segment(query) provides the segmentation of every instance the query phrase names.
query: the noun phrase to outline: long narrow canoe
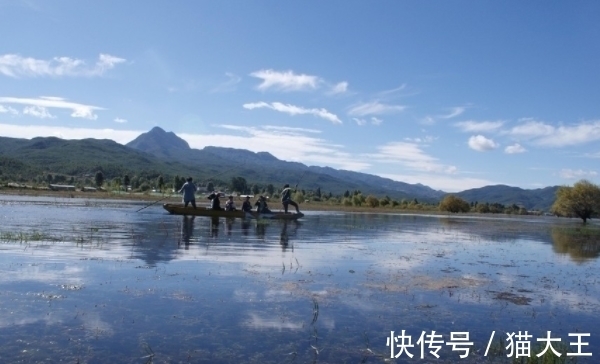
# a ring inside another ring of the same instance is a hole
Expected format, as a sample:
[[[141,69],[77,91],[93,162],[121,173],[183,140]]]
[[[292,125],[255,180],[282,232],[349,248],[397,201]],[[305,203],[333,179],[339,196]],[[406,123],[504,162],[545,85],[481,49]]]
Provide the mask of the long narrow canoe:
[[[182,204],[174,204],[164,203],[163,208],[172,214],[179,215],[187,215],[217,217],[247,218],[262,219],[289,220],[297,220],[305,215],[301,213],[290,213],[286,214],[282,212],[266,213],[248,212],[244,212],[240,210],[233,211],[217,210],[213,210],[209,208],[199,206],[195,209],[189,204],[187,208]]]

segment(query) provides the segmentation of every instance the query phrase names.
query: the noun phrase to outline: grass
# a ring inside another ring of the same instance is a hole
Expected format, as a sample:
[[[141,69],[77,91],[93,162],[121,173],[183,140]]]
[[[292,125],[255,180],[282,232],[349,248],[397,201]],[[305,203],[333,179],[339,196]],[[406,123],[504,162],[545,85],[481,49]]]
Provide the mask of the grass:
[[[34,231],[29,233],[25,232],[0,232],[0,242],[18,242],[22,243],[40,241],[55,241],[58,239],[37,231]]]

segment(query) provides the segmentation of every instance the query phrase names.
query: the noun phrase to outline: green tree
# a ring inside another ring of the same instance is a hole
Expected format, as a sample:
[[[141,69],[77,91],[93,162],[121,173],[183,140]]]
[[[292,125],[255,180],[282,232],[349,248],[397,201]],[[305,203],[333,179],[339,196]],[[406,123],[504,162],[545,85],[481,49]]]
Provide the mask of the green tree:
[[[571,187],[567,186],[558,188],[556,195],[556,199],[551,209],[553,213],[561,216],[578,217],[582,219],[584,224],[592,217],[597,217],[600,212],[600,187],[586,180],[580,180]]]
[[[300,203],[304,202],[305,198],[305,194],[301,190],[297,190],[294,195],[293,199],[298,203]]]
[[[128,191],[128,187],[130,186],[131,180],[130,182],[130,177],[127,175],[125,175],[123,181],[125,188],[126,191]]]
[[[164,180],[162,175],[160,175],[157,180],[157,185],[159,189],[160,192],[162,193],[164,186]]]
[[[179,176],[180,175],[176,175],[174,179],[174,184],[173,184],[175,191],[179,191],[185,182],[185,180],[184,178]]]
[[[321,197],[321,191],[320,187],[317,187],[316,191],[315,192],[315,196],[320,199]]]
[[[448,195],[440,202],[439,207],[440,211],[446,211],[454,213],[463,212],[470,212],[470,206],[468,202],[454,195]]]
[[[116,187],[117,190],[120,191],[122,182],[120,177],[115,177],[112,182],[113,182],[113,186]]]
[[[249,189],[245,178],[241,177],[232,177],[230,184],[230,187],[232,191],[236,191],[240,193],[244,194],[248,193]]]
[[[274,186],[272,184],[268,184],[266,190],[268,195],[272,196],[274,194],[275,190]]]
[[[214,189],[215,188],[213,182],[208,182],[206,186],[206,190],[209,192],[212,192]]]
[[[255,183],[252,187],[252,192],[254,195],[258,195],[260,193],[260,189],[258,185],[256,184]]]
[[[350,195],[349,189],[348,191],[347,189],[344,193],[343,197],[346,198],[348,198]]]
[[[368,206],[374,208],[379,206],[379,200],[374,196],[371,195],[367,196],[365,201]]]
[[[365,198],[362,194],[358,193],[359,194],[354,194],[352,197],[352,204],[355,206],[362,206],[363,203],[365,203]]]
[[[100,171],[98,171],[95,176],[95,183],[97,187],[101,187],[104,181],[104,176],[102,172]]]

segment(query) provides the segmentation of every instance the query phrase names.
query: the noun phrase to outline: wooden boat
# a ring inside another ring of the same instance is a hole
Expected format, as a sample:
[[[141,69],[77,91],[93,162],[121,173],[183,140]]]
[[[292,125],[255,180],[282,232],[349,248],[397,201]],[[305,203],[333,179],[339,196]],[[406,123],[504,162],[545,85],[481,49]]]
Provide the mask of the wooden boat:
[[[195,209],[189,204],[187,208],[182,204],[176,204],[164,203],[163,208],[172,214],[179,215],[187,215],[217,217],[245,218],[262,219],[287,220],[297,220],[305,215],[301,213],[290,213],[276,212],[270,213],[244,212],[240,210],[233,211],[215,210],[205,207],[199,206]]]

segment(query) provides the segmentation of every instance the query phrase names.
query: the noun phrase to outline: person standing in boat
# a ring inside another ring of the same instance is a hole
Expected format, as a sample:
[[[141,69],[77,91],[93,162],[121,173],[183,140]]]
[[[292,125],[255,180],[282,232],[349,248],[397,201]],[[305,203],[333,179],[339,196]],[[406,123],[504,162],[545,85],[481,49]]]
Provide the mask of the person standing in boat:
[[[211,209],[214,210],[223,210],[220,205],[220,192],[216,191],[213,191],[208,197],[209,200],[211,200]]]
[[[250,202],[250,197],[248,196],[247,195],[242,205],[242,211],[247,212],[251,212],[252,210],[252,206]]]
[[[266,197],[262,196],[261,195],[257,201],[256,201],[255,205],[257,208],[256,212],[257,211],[259,213],[271,213],[270,209],[269,209],[267,204]]]
[[[187,207],[190,202],[194,209],[196,209],[195,196],[196,188],[195,184],[192,183],[192,177],[188,177],[187,180],[178,192],[179,193],[183,193],[183,199],[184,207]]]
[[[288,184],[285,184],[281,194],[281,200],[284,208],[284,212],[288,214],[288,206],[291,205],[295,207],[296,211],[296,213],[300,213],[298,204],[291,199],[291,195],[292,191]],[[294,192],[296,192],[295,189]]]
[[[228,211],[236,211],[235,203],[232,195],[229,195],[225,205],[225,210]]]

